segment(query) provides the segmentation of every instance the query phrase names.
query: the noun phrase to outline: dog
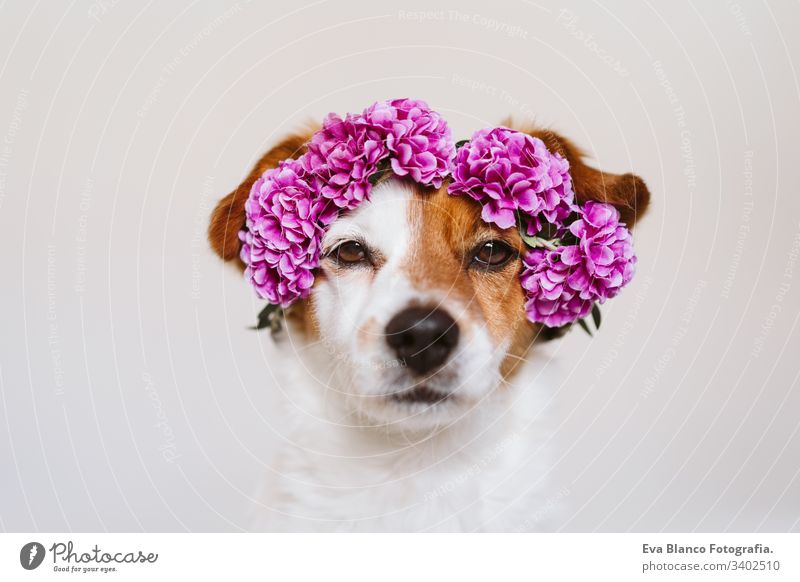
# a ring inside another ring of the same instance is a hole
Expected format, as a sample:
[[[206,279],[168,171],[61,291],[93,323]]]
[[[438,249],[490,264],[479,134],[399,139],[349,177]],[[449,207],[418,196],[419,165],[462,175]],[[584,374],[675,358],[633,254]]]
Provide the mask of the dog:
[[[283,331],[268,343],[271,366],[287,404],[279,415],[287,431],[255,506],[254,529],[273,531],[546,531],[557,526],[563,492],[547,491],[550,467],[547,425],[550,394],[537,369],[535,346],[559,336],[564,331],[547,329],[526,319],[524,292],[518,281],[524,244],[516,229],[502,230],[481,220],[481,206],[467,198],[448,195],[446,182],[439,189],[393,175],[376,183],[369,200],[335,220],[322,239],[321,261],[310,296],[285,311]],[[643,180],[636,175],[604,173],[585,163],[582,152],[569,140],[547,129],[522,128],[568,160],[576,198],[580,203],[593,200],[614,204],[629,229],[646,210],[650,194]],[[209,240],[217,255],[243,269],[238,233],[245,225],[245,202],[256,179],[280,161],[302,155],[314,129],[287,136],[260,159],[242,184],[218,203],[210,219]]]

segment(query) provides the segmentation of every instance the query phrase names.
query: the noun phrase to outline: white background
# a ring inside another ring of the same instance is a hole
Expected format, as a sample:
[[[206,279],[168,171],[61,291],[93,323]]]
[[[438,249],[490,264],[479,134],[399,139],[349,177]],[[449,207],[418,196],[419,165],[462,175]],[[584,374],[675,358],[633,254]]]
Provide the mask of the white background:
[[[798,3],[734,2],[471,2],[330,2],[301,3],[80,1],[47,3],[14,0],[0,7],[0,529],[10,531],[237,531],[247,527],[252,493],[282,437],[268,358],[263,355],[269,337],[246,330],[261,307],[235,270],[221,264],[204,242],[211,206],[239,183],[256,157],[281,135],[330,111],[356,111],[378,99],[406,96],[424,99],[447,117],[459,138],[511,115],[554,127],[584,147],[598,168],[617,172],[634,171],[648,181],[652,208],[635,232],[640,272],[631,287],[604,309],[604,329],[594,341],[576,332],[542,351],[554,381],[553,436],[559,461],[550,479],[569,505],[564,531],[800,530],[800,436],[798,430],[800,351],[800,195],[800,93],[796,65],[800,52]],[[419,18],[415,10],[442,10]]]

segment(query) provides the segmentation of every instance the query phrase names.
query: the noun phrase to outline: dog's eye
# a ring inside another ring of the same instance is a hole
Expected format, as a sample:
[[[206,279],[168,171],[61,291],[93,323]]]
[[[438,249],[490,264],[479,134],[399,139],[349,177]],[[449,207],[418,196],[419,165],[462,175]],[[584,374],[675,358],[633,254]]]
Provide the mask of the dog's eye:
[[[363,244],[357,241],[345,241],[336,247],[331,254],[331,255],[338,263],[346,265],[352,265],[366,261],[368,258],[367,250]]]
[[[487,242],[482,243],[475,248],[472,255],[472,265],[484,269],[491,269],[500,267],[504,265],[517,254],[506,242],[498,240],[492,240]]]

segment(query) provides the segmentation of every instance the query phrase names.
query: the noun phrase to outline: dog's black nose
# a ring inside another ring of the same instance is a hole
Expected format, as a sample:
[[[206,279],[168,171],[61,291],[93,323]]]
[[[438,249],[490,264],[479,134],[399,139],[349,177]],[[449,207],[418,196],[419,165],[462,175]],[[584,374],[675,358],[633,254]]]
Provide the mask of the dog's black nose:
[[[386,326],[387,343],[406,364],[410,368],[418,374],[424,374],[439,368],[445,361],[459,340],[459,331],[457,323],[449,314],[439,308],[409,307],[395,315]]]

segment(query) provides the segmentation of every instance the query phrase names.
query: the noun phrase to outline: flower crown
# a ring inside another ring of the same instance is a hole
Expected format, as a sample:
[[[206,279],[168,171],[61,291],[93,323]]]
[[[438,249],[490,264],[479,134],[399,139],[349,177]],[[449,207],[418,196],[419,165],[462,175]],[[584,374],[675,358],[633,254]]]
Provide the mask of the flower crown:
[[[328,115],[299,158],[282,161],[255,182],[245,206],[247,224],[239,234],[246,278],[269,304],[259,317],[259,328],[275,324],[280,310],[309,295],[320,260],[321,237],[339,214],[353,210],[370,197],[371,188],[385,172],[407,177],[422,185],[438,187],[450,176],[449,195],[468,196],[482,205],[482,219],[503,229],[516,227],[529,250],[524,253],[520,281],[527,297],[525,308],[528,320],[556,328],[577,322],[591,334],[586,318],[590,313],[596,328],[600,323],[599,304],[616,295],[633,277],[636,262],[630,232],[620,221],[619,212],[609,204],[591,201],[577,205],[567,160],[558,153],[550,152],[541,139],[502,126],[475,131],[470,140],[454,143],[449,127],[442,117],[420,100],[398,99],[374,103],[360,114]]]

